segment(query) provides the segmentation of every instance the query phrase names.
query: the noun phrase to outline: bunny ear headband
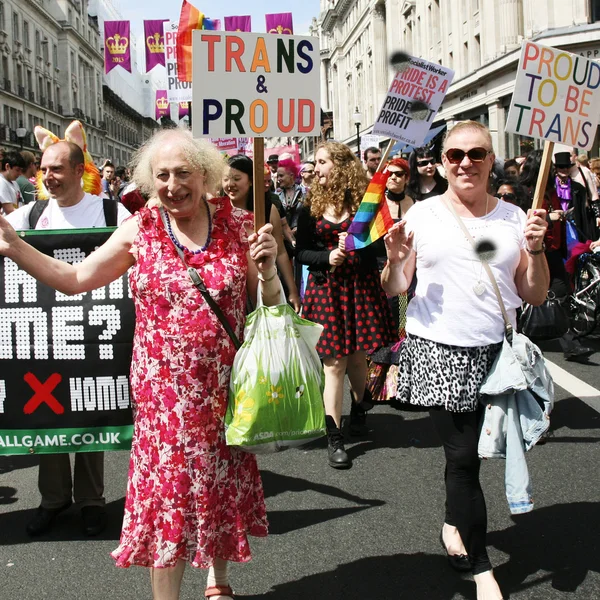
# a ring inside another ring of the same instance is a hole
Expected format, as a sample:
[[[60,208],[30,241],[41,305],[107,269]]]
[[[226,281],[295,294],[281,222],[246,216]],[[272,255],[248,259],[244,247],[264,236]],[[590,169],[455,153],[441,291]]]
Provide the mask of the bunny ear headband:
[[[88,151],[86,134],[82,125],[79,121],[75,120],[69,125],[65,131],[65,136],[62,140],[52,132],[40,126],[35,126],[34,133],[37,141],[40,148],[43,152],[56,143],[63,141],[71,142],[80,147],[84,155],[84,172],[82,178],[82,187],[85,192],[96,195],[101,194],[101,176]],[[43,183],[42,174],[39,170],[36,179],[36,185],[38,192],[38,199],[46,200],[49,198],[49,194]]]

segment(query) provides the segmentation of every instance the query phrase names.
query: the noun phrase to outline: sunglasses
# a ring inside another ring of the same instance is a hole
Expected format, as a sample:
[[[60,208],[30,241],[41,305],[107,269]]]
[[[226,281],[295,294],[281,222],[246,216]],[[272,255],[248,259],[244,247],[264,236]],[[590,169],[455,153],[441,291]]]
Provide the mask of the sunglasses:
[[[300,173],[305,174],[313,174],[316,172],[313,170],[304,170]]]
[[[505,200],[506,201],[511,202],[511,203],[516,201],[516,195],[513,193],[508,193],[500,194],[498,193],[494,195],[496,198]]]
[[[453,164],[460,164],[466,155],[472,163],[482,163],[485,159],[492,152],[482,147],[476,147],[465,152],[464,150],[456,148],[451,148],[446,151],[445,155],[449,162]]]
[[[417,162],[417,166],[422,167],[435,164],[435,159],[433,158],[429,158],[425,159],[418,159]]]
[[[390,179],[392,177],[399,179],[403,178],[406,174],[404,171],[389,171],[389,175]]]

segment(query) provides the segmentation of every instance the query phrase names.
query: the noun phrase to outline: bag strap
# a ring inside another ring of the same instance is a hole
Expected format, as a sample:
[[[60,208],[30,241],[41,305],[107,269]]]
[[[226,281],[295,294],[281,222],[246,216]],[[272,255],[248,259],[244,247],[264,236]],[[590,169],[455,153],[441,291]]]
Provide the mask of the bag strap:
[[[48,205],[48,201],[42,200],[35,200],[29,214],[29,228],[33,230],[36,226],[41,216],[45,209]]]
[[[208,291],[198,271],[193,267],[188,266],[183,251],[177,246],[173,244],[182,261],[193,284],[200,292],[202,296],[219,320],[235,346],[236,350],[241,347],[241,343],[221,309]],[[166,231],[167,229],[166,215],[163,207],[159,207],[159,212]]]
[[[501,310],[505,325],[505,334],[508,341],[512,344],[513,328],[504,303],[495,277],[487,261],[481,259],[476,249],[476,244],[474,239],[467,228],[462,219],[458,214],[451,200],[448,199],[444,196],[442,196],[444,202],[449,208],[463,232],[472,246],[474,251],[478,257],[490,280],[499,305]]]
[[[105,218],[105,222],[107,227],[116,227],[118,222],[118,205],[117,201],[109,198],[103,198],[103,209]]]

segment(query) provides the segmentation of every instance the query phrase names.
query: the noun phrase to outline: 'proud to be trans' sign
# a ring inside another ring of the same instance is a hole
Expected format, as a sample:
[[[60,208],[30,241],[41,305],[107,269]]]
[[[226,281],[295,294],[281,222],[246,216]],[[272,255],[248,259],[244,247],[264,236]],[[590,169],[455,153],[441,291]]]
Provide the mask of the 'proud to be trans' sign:
[[[320,134],[320,101],[319,46],[317,38],[285,35],[208,31],[193,31],[192,117],[193,137],[272,137],[305,135],[314,136]]]
[[[505,129],[509,132],[559,143],[587,150],[591,149],[600,117],[600,64],[585,58],[565,51],[531,42],[526,42],[522,48],[512,101]]]

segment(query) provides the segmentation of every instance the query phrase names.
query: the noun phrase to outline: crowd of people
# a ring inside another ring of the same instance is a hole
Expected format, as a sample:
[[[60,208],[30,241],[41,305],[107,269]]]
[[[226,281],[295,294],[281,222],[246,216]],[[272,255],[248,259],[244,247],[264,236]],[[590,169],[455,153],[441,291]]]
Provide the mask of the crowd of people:
[[[102,164],[102,194],[94,197],[80,188],[85,159],[79,145],[61,140],[44,151],[39,164],[33,155],[4,152],[0,196],[5,217],[0,217],[0,252],[39,280],[67,294],[79,294],[107,284],[128,272],[136,314],[131,375],[134,428],[123,528],[119,545],[112,555],[119,567],[138,565],[150,568],[153,595],[156,600],[177,600],[185,564],[210,569],[205,598],[232,599],[227,562],[250,560],[249,535],[267,535],[267,517],[256,458],[225,444],[224,419],[235,347],[216,314],[200,298],[185,269],[195,267],[239,338],[259,292],[266,306],[278,303],[282,285],[293,308],[324,328],[316,350],[322,358],[329,466],[341,470],[353,466],[345,448],[342,420],[345,376],[349,379],[352,399],[349,416],[350,434],[365,434],[368,412],[374,405],[366,382],[370,355],[401,340],[396,400],[428,412],[445,450],[446,511],[439,539],[452,567],[473,573],[479,600],[502,599],[486,550],[487,514],[479,478],[478,425],[481,416],[480,387],[499,352],[505,332],[503,316],[486,275],[463,228],[477,240],[492,241],[497,252],[488,262],[498,282],[514,328],[522,304],[542,305],[549,288],[564,296],[571,292],[564,265],[569,251],[569,232],[580,242],[599,240],[600,159],[590,160],[588,170],[581,155],[557,152],[541,209],[529,210],[540,166],[539,151],[502,163],[496,159],[489,130],[475,121],[456,124],[445,136],[438,163],[436,149],[427,146],[387,161],[385,200],[394,224],[382,240],[357,251],[348,249],[348,230],[371,178],[380,166],[381,150],[369,147],[361,160],[344,144],[328,141],[319,146],[313,160],[298,164],[290,157],[268,156],[264,170],[267,225],[253,232],[253,162],[245,154],[224,158],[213,146],[180,129],[160,130],[138,151],[129,169]],[[105,527],[102,454],[76,462],[73,480],[68,460],[49,454],[40,465],[39,484],[42,502],[27,530],[32,537],[46,533],[74,498],[82,510],[84,533],[95,536]],[[109,240],[81,263],[71,265],[41,254],[15,234],[15,229],[42,228],[28,219],[35,192],[16,193],[37,176],[50,194],[44,228],[119,225]],[[563,340],[566,358],[582,361],[590,352],[571,335]],[[117,203],[116,222],[109,222],[105,200]],[[404,297],[403,325],[399,328],[398,297]]]

